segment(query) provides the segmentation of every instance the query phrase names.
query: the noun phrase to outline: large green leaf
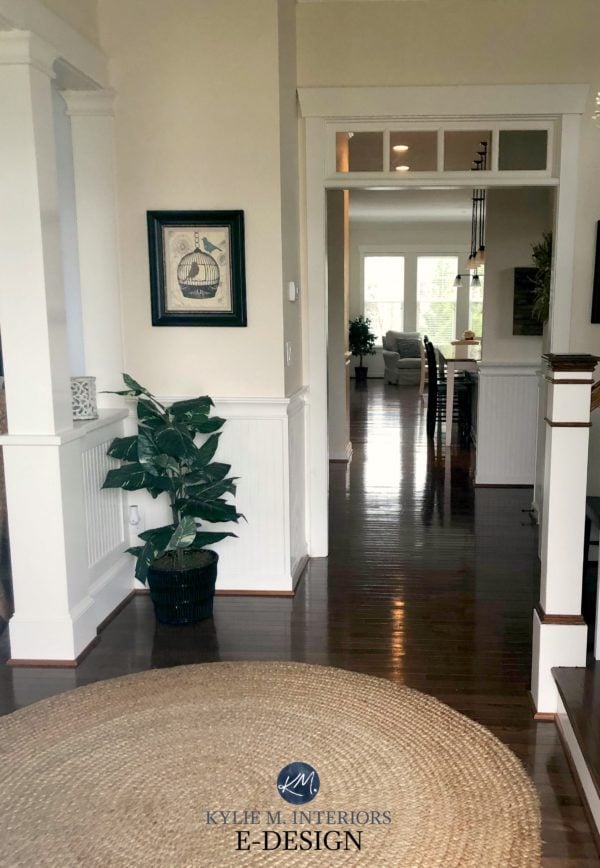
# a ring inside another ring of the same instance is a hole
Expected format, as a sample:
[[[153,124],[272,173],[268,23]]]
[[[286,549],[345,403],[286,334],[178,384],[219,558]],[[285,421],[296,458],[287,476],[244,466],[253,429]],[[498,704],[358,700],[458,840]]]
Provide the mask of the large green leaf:
[[[150,395],[149,391],[142,386],[129,375],[125,373],[122,374],[125,383],[129,390],[137,394],[141,394]]]
[[[143,584],[147,583],[149,569],[151,565],[157,557],[157,551],[152,541],[148,541],[139,554],[136,565],[135,575]]]
[[[167,417],[163,414],[150,401],[140,398],[137,404],[137,416],[140,427],[147,427],[154,431],[162,429],[168,422]]]
[[[162,453],[156,457],[155,462],[156,466],[165,470],[169,470],[178,473],[180,469],[179,464],[176,459],[166,454]]]
[[[132,554],[133,555],[137,557],[140,555],[143,549],[143,546],[134,546],[126,549],[126,553]]]
[[[175,402],[170,405],[169,409],[172,414],[177,417],[187,413],[195,413],[208,414],[214,403],[209,396],[200,396],[196,398]]]
[[[193,459],[196,454],[196,448],[191,437],[187,432],[176,427],[168,426],[157,432],[154,436],[155,443],[161,452],[178,459],[182,459],[186,458]]]
[[[155,540],[157,546],[161,548],[165,549],[175,529],[175,525],[170,523],[169,525],[147,530],[139,534],[139,538],[144,541]]]
[[[138,435],[135,435],[127,437],[114,439],[111,443],[107,452],[108,455],[116,459],[127,461],[137,461],[138,456],[137,451],[137,447]]]
[[[241,516],[236,510],[233,505],[220,500],[216,500],[209,502],[191,500],[181,507],[182,515],[191,516],[213,523],[233,521],[237,522]]]
[[[198,433],[212,433],[222,428],[226,420],[219,417],[210,417],[205,414],[195,413],[190,413],[178,418],[178,422],[180,420],[184,423],[191,429]]]
[[[183,517],[169,540],[167,547],[168,550],[179,550],[186,549],[192,546],[196,536],[196,525],[193,517],[188,515]]]
[[[102,488],[123,488],[124,490],[133,491],[145,488],[159,489],[162,491],[170,489],[170,481],[157,476],[149,472],[147,468],[138,463],[130,463],[109,471],[103,484]]]
[[[215,481],[219,481],[225,478],[231,469],[231,465],[218,462],[212,462],[205,467],[202,472],[204,473],[208,480]]]
[[[208,437],[204,444],[196,450],[193,461],[193,466],[194,470],[200,470],[210,463],[215,454],[219,443],[220,433],[215,433]]]
[[[201,549],[207,546],[212,545],[228,537],[237,537],[237,534],[230,532],[206,532],[202,531],[197,533],[194,542],[191,547],[192,549],[197,550]]]
[[[156,473],[156,459],[161,452],[154,443],[149,433],[141,430],[138,436],[138,461],[150,471]]]
[[[234,494],[236,490],[235,478],[229,478],[215,482],[200,483],[189,485],[185,482],[186,494],[196,500],[207,501],[212,501],[226,493]]]

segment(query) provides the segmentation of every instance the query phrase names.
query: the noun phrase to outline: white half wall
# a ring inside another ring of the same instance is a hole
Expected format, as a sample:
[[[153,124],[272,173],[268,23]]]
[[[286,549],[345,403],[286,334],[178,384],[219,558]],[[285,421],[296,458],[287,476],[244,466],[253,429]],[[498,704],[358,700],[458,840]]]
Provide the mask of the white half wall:
[[[497,364],[482,362],[479,367],[479,388],[478,403],[476,484],[499,485],[534,485],[536,468],[536,450],[538,427],[538,384],[537,373],[539,365],[521,365]]]
[[[290,398],[253,399],[241,398],[216,398],[214,413],[226,419],[215,460],[231,464],[231,474],[238,478],[235,501],[237,509],[247,517],[237,524],[212,524],[206,529],[234,531],[238,538],[227,538],[212,548],[219,553],[217,591],[270,592],[291,593],[307,554],[305,478],[305,429],[306,397],[303,389]],[[129,503],[138,505],[143,520],[137,532],[172,522],[167,498],[152,499],[145,491],[130,493]],[[159,398],[164,403],[191,398],[185,395]],[[135,431],[135,417],[130,415],[129,430]],[[131,544],[138,544],[133,535]]]

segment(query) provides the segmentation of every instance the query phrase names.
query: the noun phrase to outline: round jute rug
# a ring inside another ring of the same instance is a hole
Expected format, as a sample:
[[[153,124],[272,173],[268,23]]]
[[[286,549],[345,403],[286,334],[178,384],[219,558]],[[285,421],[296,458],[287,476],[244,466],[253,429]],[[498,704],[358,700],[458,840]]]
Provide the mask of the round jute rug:
[[[0,765],[1,866],[120,868],[230,868],[249,865],[398,866],[405,868],[540,868],[539,809],[534,789],[514,755],[486,730],[430,697],[380,679],[331,668],[291,663],[241,663],[235,662],[162,669],[94,684],[38,703],[0,720],[0,748],[5,759]],[[310,768],[279,773],[293,762],[306,763]]]

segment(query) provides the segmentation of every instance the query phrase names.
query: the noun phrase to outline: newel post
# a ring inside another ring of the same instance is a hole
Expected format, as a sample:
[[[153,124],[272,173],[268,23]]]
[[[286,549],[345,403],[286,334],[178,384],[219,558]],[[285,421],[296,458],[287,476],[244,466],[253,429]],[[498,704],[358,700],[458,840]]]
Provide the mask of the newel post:
[[[585,667],[586,661],[587,628],[581,613],[585,512],[592,375],[598,359],[590,355],[548,354],[543,356],[548,384],[546,412],[545,458],[541,539],[541,577],[540,600],[533,614],[532,696],[538,713],[556,713],[558,695],[551,671],[554,666]]]

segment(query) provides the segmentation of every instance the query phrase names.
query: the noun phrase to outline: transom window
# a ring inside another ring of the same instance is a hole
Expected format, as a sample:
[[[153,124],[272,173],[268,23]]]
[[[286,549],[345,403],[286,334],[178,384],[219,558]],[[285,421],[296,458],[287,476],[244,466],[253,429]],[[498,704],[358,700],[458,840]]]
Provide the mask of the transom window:
[[[335,172],[340,173],[387,173],[407,177],[411,175],[471,173],[475,168],[488,173],[523,172],[549,174],[552,161],[553,122],[518,122],[514,121],[468,126],[440,126],[423,124],[422,128],[408,124],[405,129],[371,125],[368,129],[363,128],[351,130],[336,128],[335,133]],[[485,167],[477,164],[484,146],[486,155]]]

